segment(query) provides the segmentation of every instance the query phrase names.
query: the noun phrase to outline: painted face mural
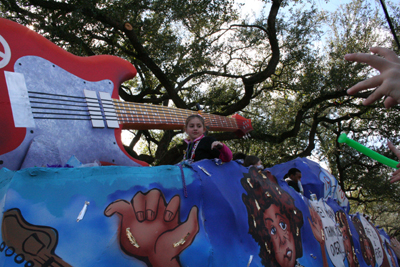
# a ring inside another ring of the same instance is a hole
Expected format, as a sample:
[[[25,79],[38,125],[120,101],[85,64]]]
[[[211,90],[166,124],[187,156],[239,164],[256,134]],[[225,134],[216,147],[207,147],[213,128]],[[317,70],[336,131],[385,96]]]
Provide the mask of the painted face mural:
[[[356,215],[352,219],[354,225],[359,235],[359,240],[361,248],[363,258],[366,263],[367,264],[374,267],[375,265],[375,255],[373,249],[372,243],[368,237],[360,220]]]
[[[116,213],[120,216],[120,225],[119,230],[120,246],[124,253],[128,255],[144,261],[149,266],[157,267],[166,266],[180,266],[178,255],[192,243],[199,230],[197,207],[193,206],[186,221],[182,223],[179,218],[180,198],[179,196],[172,197],[168,205],[162,192],[157,189],[153,189],[146,193],[139,192],[134,196],[130,202],[121,199],[113,202],[105,209],[104,214],[109,217]]]
[[[247,193],[242,195],[242,199],[247,209],[248,214],[249,232],[255,240],[259,244],[260,248],[259,254],[262,260],[263,266],[286,267],[293,267],[296,263],[296,259],[302,257],[302,245],[301,241],[300,230],[303,224],[303,217],[301,212],[294,204],[294,199],[278,185],[275,177],[268,171],[261,172],[252,166],[241,182]]]
[[[323,267],[327,267],[328,265],[325,248],[326,238],[325,239],[324,227],[320,214],[325,214],[317,204],[315,208],[311,205],[309,207],[310,216],[308,219],[314,238],[317,240],[320,245],[321,252],[323,260]]]
[[[346,215],[343,211],[339,211],[335,213],[336,217],[336,221],[338,224],[341,234],[342,234],[345,253],[349,266],[350,267],[358,267],[359,263],[357,257],[355,253],[353,241],[352,236],[349,225],[347,220]]]
[[[309,206],[310,217],[308,220],[312,230],[313,234],[315,238],[319,243],[324,244],[325,242],[325,237],[323,229],[324,229],[323,226],[321,218],[318,212],[311,206]]]
[[[378,229],[370,222],[365,218],[364,217],[360,217],[362,223],[366,233],[372,244],[372,252],[374,253],[375,259],[375,263],[379,266],[390,266],[389,259],[388,260],[387,254],[385,250],[383,241],[380,234],[379,233]]]
[[[285,215],[281,214],[279,207],[274,204],[264,211],[264,215],[263,217],[265,225],[271,238],[272,243],[274,248],[278,248],[275,251],[275,256],[277,263],[281,266],[293,266],[295,262],[295,254],[294,239],[293,234],[290,230],[290,224],[289,220]]]

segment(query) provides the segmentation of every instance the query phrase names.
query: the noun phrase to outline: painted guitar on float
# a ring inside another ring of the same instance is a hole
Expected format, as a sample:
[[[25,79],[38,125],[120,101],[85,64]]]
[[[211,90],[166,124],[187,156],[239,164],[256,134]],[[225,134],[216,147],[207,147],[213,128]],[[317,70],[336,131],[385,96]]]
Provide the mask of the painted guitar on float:
[[[154,105],[125,102],[118,100],[118,89],[121,83],[133,78],[136,74],[136,70],[131,63],[118,57],[107,55],[87,57],[78,57],[64,50],[30,29],[11,21],[0,18],[0,167],[16,170],[28,167],[65,164],[72,155],[83,163],[91,163],[97,160],[125,166],[146,166],[147,163],[134,159],[127,154],[121,142],[121,129],[182,129],[186,116],[197,113],[195,111],[171,108]],[[252,130],[251,121],[237,114],[231,118],[208,114],[203,114],[211,131],[231,131],[243,136]]]

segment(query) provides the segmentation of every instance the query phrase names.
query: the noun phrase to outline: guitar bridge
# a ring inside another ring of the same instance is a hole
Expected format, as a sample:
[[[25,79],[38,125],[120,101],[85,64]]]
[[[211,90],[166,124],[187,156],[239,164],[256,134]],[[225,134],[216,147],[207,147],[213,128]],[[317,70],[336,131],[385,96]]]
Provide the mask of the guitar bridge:
[[[100,98],[102,104],[105,117],[107,124],[108,127],[111,128],[119,128],[119,124],[117,118],[117,117],[113,103],[112,99],[109,93],[101,92],[99,92]]]
[[[103,128],[105,127],[104,122],[102,116],[101,110],[97,97],[96,93],[97,92],[84,89],[84,93],[87,104],[87,106],[92,124],[93,128]]]

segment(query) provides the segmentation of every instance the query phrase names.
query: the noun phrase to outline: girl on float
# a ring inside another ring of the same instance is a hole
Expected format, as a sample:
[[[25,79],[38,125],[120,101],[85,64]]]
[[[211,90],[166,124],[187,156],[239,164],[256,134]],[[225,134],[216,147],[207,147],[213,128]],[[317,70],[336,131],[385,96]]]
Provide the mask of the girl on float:
[[[204,159],[210,159],[219,158],[223,162],[229,162],[232,158],[232,153],[230,149],[223,143],[218,141],[213,137],[203,135],[206,131],[205,122],[203,117],[198,114],[190,115],[186,120],[185,124],[184,129],[188,137],[185,141],[188,145],[184,156],[185,161],[193,162],[198,161]]]

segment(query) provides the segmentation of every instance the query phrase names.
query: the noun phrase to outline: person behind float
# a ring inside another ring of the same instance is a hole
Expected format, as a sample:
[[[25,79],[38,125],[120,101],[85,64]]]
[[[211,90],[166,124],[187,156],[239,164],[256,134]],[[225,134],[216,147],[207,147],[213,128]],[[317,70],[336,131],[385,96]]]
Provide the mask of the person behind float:
[[[243,165],[244,163],[245,157],[246,159],[246,154],[242,152],[235,152],[237,153],[233,154],[233,159],[231,160],[234,160]]]
[[[188,137],[184,140],[187,144],[187,148],[184,156],[184,160],[191,162],[198,161],[204,159],[210,159],[219,158],[223,162],[229,162],[232,158],[232,153],[230,149],[223,143],[218,141],[213,137],[209,136],[205,136],[206,128],[204,118],[198,114],[188,116],[185,122],[184,129]]]
[[[296,191],[302,194],[303,194],[304,191],[301,182],[302,175],[300,170],[296,168],[290,168],[288,172],[284,177],[285,180],[288,184],[291,187]]]
[[[260,170],[264,169],[264,168],[260,159],[259,158],[259,157],[252,155],[248,155],[250,156],[246,156],[244,162],[243,166],[246,167],[254,166],[255,167]]]

